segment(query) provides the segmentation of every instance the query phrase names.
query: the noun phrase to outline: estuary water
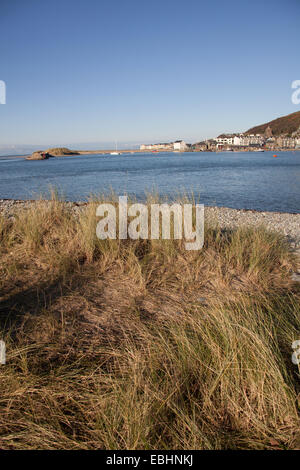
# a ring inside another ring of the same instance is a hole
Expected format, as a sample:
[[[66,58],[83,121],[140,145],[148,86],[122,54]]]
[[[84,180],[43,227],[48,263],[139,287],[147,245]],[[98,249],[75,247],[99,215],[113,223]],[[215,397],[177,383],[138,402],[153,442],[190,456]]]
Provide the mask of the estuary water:
[[[22,158],[0,157],[0,199],[37,199],[42,195],[49,198],[49,187],[56,188],[66,200],[75,201],[87,200],[89,196],[113,191],[119,195],[133,195],[142,200],[147,192],[154,191],[162,196],[174,198],[180,194],[193,194],[197,201],[210,206],[221,206],[242,209],[251,209],[263,211],[274,211],[300,213],[300,151],[294,152],[277,152],[278,157],[274,159],[273,152],[228,152],[212,153],[208,152],[105,155],[88,155],[54,158],[44,161],[28,161]]]

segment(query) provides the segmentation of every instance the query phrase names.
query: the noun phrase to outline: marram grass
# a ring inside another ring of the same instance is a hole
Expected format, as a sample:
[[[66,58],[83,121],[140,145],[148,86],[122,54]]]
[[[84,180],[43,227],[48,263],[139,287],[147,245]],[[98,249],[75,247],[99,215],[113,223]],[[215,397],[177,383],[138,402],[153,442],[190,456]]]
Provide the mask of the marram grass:
[[[0,368],[0,449],[295,449],[300,447],[299,420],[300,395],[299,368],[291,362],[291,343],[300,337],[300,290],[289,278],[294,261],[284,238],[260,228],[223,231],[212,225],[206,227],[204,248],[197,252],[188,252],[181,241],[164,241],[98,240],[96,236],[95,199],[75,215],[54,197],[50,203],[40,201],[29,209],[18,211],[13,220],[0,218],[0,301],[1,339],[6,341],[7,363]]]

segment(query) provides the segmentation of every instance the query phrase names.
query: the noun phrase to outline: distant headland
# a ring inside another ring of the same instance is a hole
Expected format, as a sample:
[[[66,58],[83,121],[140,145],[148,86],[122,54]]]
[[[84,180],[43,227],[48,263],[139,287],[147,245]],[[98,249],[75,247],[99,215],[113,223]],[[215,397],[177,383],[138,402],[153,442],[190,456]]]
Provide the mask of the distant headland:
[[[79,152],[71,150],[67,148],[63,147],[59,147],[55,148],[51,148],[46,150],[39,150],[34,152],[29,156],[26,157],[27,160],[43,160],[48,159],[52,157],[58,157],[72,155],[79,155]]]
[[[171,142],[143,144],[137,149],[118,150],[118,153],[111,150],[71,150],[65,147],[50,148],[46,150],[39,150],[26,157],[27,160],[45,160],[54,157],[95,154],[112,154],[164,152],[202,152],[235,151],[239,152],[256,151],[260,151],[300,150],[300,111],[281,117],[269,122],[251,128],[243,133],[220,134],[218,137],[213,138],[191,144],[187,143],[183,140],[178,140]]]
[[[187,144],[182,140],[173,142],[152,144],[144,144],[140,146],[140,151],[150,151],[154,152],[167,151],[181,152],[218,151],[250,151],[279,150],[293,150],[300,149],[300,111],[279,118],[264,124],[254,127],[243,133],[239,133],[221,134],[217,137],[198,142],[194,144]]]

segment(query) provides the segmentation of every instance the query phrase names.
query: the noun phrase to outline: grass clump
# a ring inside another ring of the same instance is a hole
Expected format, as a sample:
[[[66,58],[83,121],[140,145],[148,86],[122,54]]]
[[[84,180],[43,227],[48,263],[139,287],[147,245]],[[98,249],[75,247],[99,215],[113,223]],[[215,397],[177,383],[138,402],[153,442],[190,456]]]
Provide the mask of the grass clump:
[[[20,210],[11,221],[0,217],[0,254],[1,290],[0,305],[1,339],[6,340],[7,364],[0,367],[0,448],[8,449],[294,449],[299,447],[299,370],[291,361],[291,344],[300,335],[300,291],[289,275],[294,262],[284,239],[261,228],[223,231],[207,223],[203,250],[194,252],[185,250],[181,240],[99,240],[96,236],[96,199],[74,213],[66,205],[54,198],[49,202],[40,201],[27,210]]]

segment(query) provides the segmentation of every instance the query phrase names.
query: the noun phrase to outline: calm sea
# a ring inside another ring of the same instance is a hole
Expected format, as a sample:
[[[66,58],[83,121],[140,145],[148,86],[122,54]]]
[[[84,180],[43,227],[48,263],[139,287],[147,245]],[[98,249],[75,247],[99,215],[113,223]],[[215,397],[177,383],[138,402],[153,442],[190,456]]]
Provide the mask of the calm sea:
[[[182,193],[194,194],[197,199],[206,205],[211,205],[267,211],[300,212],[300,152],[279,152],[277,158],[272,157],[274,152],[254,153],[210,153],[203,152],[199,153],[173,153],[110,155],[87,155],[50,159],[46,161],[28,161],[18,158],[0,157],[0,198],[27,199],[37,199],[40,194],[49,195],[49,187],[55,187],[68,200],[86,200],[91,194],[108,193],[113,189],[118,195],[131,194],[140,199],[144,199],[145,192],[154,191],[163,196],[175,197]]]

